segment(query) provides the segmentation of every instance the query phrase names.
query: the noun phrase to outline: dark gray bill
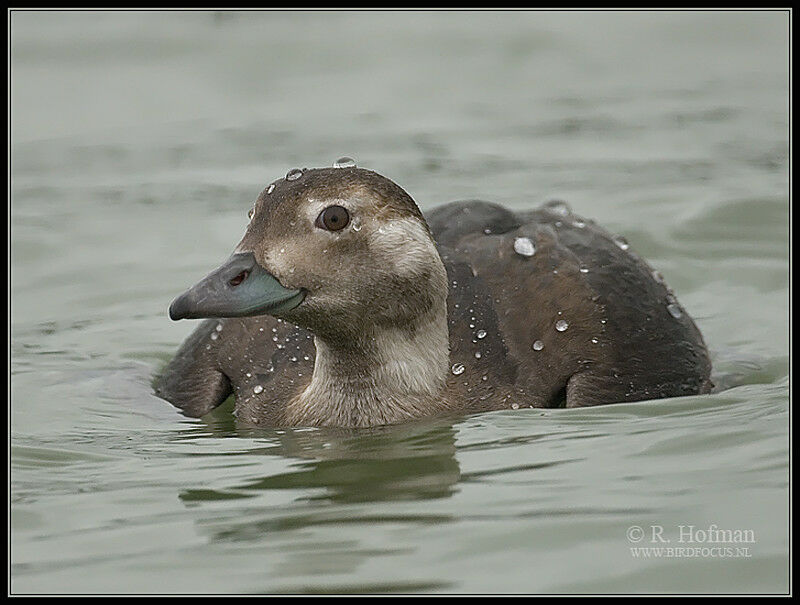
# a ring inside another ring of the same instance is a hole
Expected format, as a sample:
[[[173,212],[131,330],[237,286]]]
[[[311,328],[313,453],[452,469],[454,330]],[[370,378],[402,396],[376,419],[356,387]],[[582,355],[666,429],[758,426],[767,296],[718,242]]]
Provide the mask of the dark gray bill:
[[[170,318],[174,320],[185,319],[235,317],[261,315],[290,310],[301,303],[305,295],[303,290],[287,289],[257,263],[252,253],[241,253],[233,255],[222,265],[173,301],[169,309]]]

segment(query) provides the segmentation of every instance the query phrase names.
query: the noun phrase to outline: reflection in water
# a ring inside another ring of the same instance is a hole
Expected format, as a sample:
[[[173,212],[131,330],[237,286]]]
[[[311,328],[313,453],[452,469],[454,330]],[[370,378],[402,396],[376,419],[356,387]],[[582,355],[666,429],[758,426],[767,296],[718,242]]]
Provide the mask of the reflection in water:
[[[368,547],[356,538],[342,540],[341,527],[349,525],[355,529],[391,525],[421,525],[449,523],[452,517],[414,508],[413,512],[373,507],[373,503],[411,501],[450,498],[462,474],[455,456],[455,430],[451,421],[441,419],[398,426],[357,429],[305,429],[235,430],[223,411],[207,418],[207,428],[221,436],[254,438],[269,445],[247,452],[278,459],[282,464],[279,472],[251,476],[223,490],[213,490],[204,485],[181,491],[178,498],[190,507],[213,501],[241,499],[244,506],[217,511],[212,519],[200,519],[198,529],[211,543],[286,542],[293,546],[275,563],[284,575],[348,573],[372,556],[397,554],[392,546]],[[305,540],[305,534],[329,536],[328,531],[338,531],[336,538]],[[349,505],[347,513],[343,515],[341,504]],[[295,460],[287,468],[286,459]]]
[[[185,502],[252,496],[259,492],[274,490],[311,490],[315,494],[302,499],[341,503],[444,498],[450,496],[460,477],[460,470],[455,455],[455,431],[450,420],[439,419],[435,421],[420,422],[403,425],[362,429],[238,429],[235,436],[255,438],[271,444],[258,450],[265,455],[301,459],[290,471],[253,478],[223,494],[200,487],[182,492],[180,497]],[[208,419],[208,427],[215,433],[231,433],[227,430],[233,423],[224,419],[224,411]]]
[[[368,536],[398,527],[447,524],[453,520],[451,515],[438,513],[413,505],[414,501],[450,498],[462,474],[455,456],[455,430],[451,421],[441,419],[398,426],[357,429],[237,429],[225,409],[204,419],[207,427],[217,437],[234,437],[257,441],[260,447],[248,449],[245,455],[252,460],[254,454],[266,458],[264,468],[276,468],[267,462],[278,462],[279,471],[236,479],[229,488],[219,490],[203,485],[181,491],[178,498],[188,507],[215,506],[214,512],[196,519],[196,530],[212,544],[240,548],[245,544],[257,545],[275,577],[286,579],[349,575],[376,557],[410,555],[409,548],[389,543],[375,544]],[[386,584],[343,588],[336,582],[322,592],[405,592],[446,588],[440,583],[407,585],[387,578]],[[306,592],[305,584],[285,589],[291,592]],[[396,502],[400,508],[385,505],[375,506],[379,502]],[[404,507],[403,502],[411,502],[413,508]],[[240,503],[218,501],[241,499]]]

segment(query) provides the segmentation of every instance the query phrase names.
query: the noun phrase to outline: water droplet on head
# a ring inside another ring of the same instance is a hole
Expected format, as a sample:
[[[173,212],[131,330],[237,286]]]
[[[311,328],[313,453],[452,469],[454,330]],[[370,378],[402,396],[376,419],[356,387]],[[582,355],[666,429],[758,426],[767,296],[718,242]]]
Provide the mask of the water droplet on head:
[[[257,385],[253,388],[253,392],[256,394],[258,394],[262,392],[263,391],[263,387],[261,385]]]
[[[537,340],[533,343],[532,347],[534,350],[539,351],[543,349],[544,345],[543,341],[539,340]]]
[[[289,170],[285,176],[285,180],[289,181],[293,181],[299,179],[303,174],[302,170],[298,168],[294,168]]]
[[[561,332],[565,331],[568,327],[569,326],[568,322],[562,319],[557,322],[556,321],[555,327],[557,331]]]
[[[336,160],[333,164],[333,168],[347,168],[356,167],[356,163],[354,159],[349,157],[345,156]]]
[[[533,243],[530,238],[526,237],[516,237],[514,243],[514,248],[515,252],[523,256],[529,257],[534,255],[535,251],[535,247]]]
[[[465,370],[465,368],[463,364],[460,363],[456,363],[452,365],[451,370],[454,375],[458,375],[462,374]]]

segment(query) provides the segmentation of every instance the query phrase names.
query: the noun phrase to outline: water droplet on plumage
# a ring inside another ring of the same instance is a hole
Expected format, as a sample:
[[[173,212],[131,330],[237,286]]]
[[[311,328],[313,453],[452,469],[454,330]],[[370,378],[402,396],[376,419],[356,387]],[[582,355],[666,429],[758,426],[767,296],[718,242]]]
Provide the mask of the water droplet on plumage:
[[[618,235],[613,238],[614,243],[621,249],[625,251],[629,249],[629,245],[627,241],[624,237]]]
[[[272,184],[270,184],[266,192],[268,195],[272,193],[276,187],[274,183]]]
[[[534,350],[539,351],[543,349],[544,345],[543,341],[539,340],[537,340],[533,343],[532,347]]]
[[[485,330],[478,330],[478,333],[477,331],[476,335],[478,339],[484,339],[487,334]]]
[[[303,174],[302,170],[298,168],[294,168],[289,170],[285,176],[285,180],[289,181],[293,181],[299,179]]]
[[[544,204],[544,207],[553,212],[562,216],[566,216],[571,214],[572,210],[568,203],[562,200],[552,200]]]
[[[356,163],[354,159],[349,157],[345,156],[336,160],[333,164],[333,168],[347,168],[356,167]]]
[[[555,327],[557,331],[562,332],[566,330],[569,326],[568,322],[562,319],[556,322]]]
[[[526,237],[516,237],[514,243],[514,248],[515,252],[523,256],[529,257],[535,255],[535,247],[533,243],[530,238]]]
[[[451,370],[454,375],[458,375],[462,374],[465,370],[465,368],[463,364],[460,363],[456,363],[452,365]]]
[[[263,387],[261,385],[257,385],[253,388],[253,392],[256,394],[258,394],[262,392],[263,391]]]
[[[667,309],[671,316],[677,319],[682,316],[682,311],[679,305],[675,302],[671,302],[667,305]]]

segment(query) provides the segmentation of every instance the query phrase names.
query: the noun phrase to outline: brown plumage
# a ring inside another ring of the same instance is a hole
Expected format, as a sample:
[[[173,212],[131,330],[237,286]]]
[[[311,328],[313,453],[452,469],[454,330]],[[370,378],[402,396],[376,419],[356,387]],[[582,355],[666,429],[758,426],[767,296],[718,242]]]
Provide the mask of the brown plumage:
[[[252,220],[235,252],[249,255],[289,293],[300,292],[298,305],[266,315],[212,319],[201,323],[156,381],[156,392],[191,416],[202,416],[234,393],[239,422],[258,425],[365,426],[396,423],[427,416],[526,407],[575,407],[709,392],[710,360],[700,332],[657,273],[619,239],[558,203],[520,214],[483,201],[455,202],[432,210],[425,220],[411,197],[395,183],[371,171],[355,168],[305,170],[299,178],[277,180],[258,197]],[[347,208],[351,222],[342,231],[328,232],[317,220],[321,211],[334,204]]]

